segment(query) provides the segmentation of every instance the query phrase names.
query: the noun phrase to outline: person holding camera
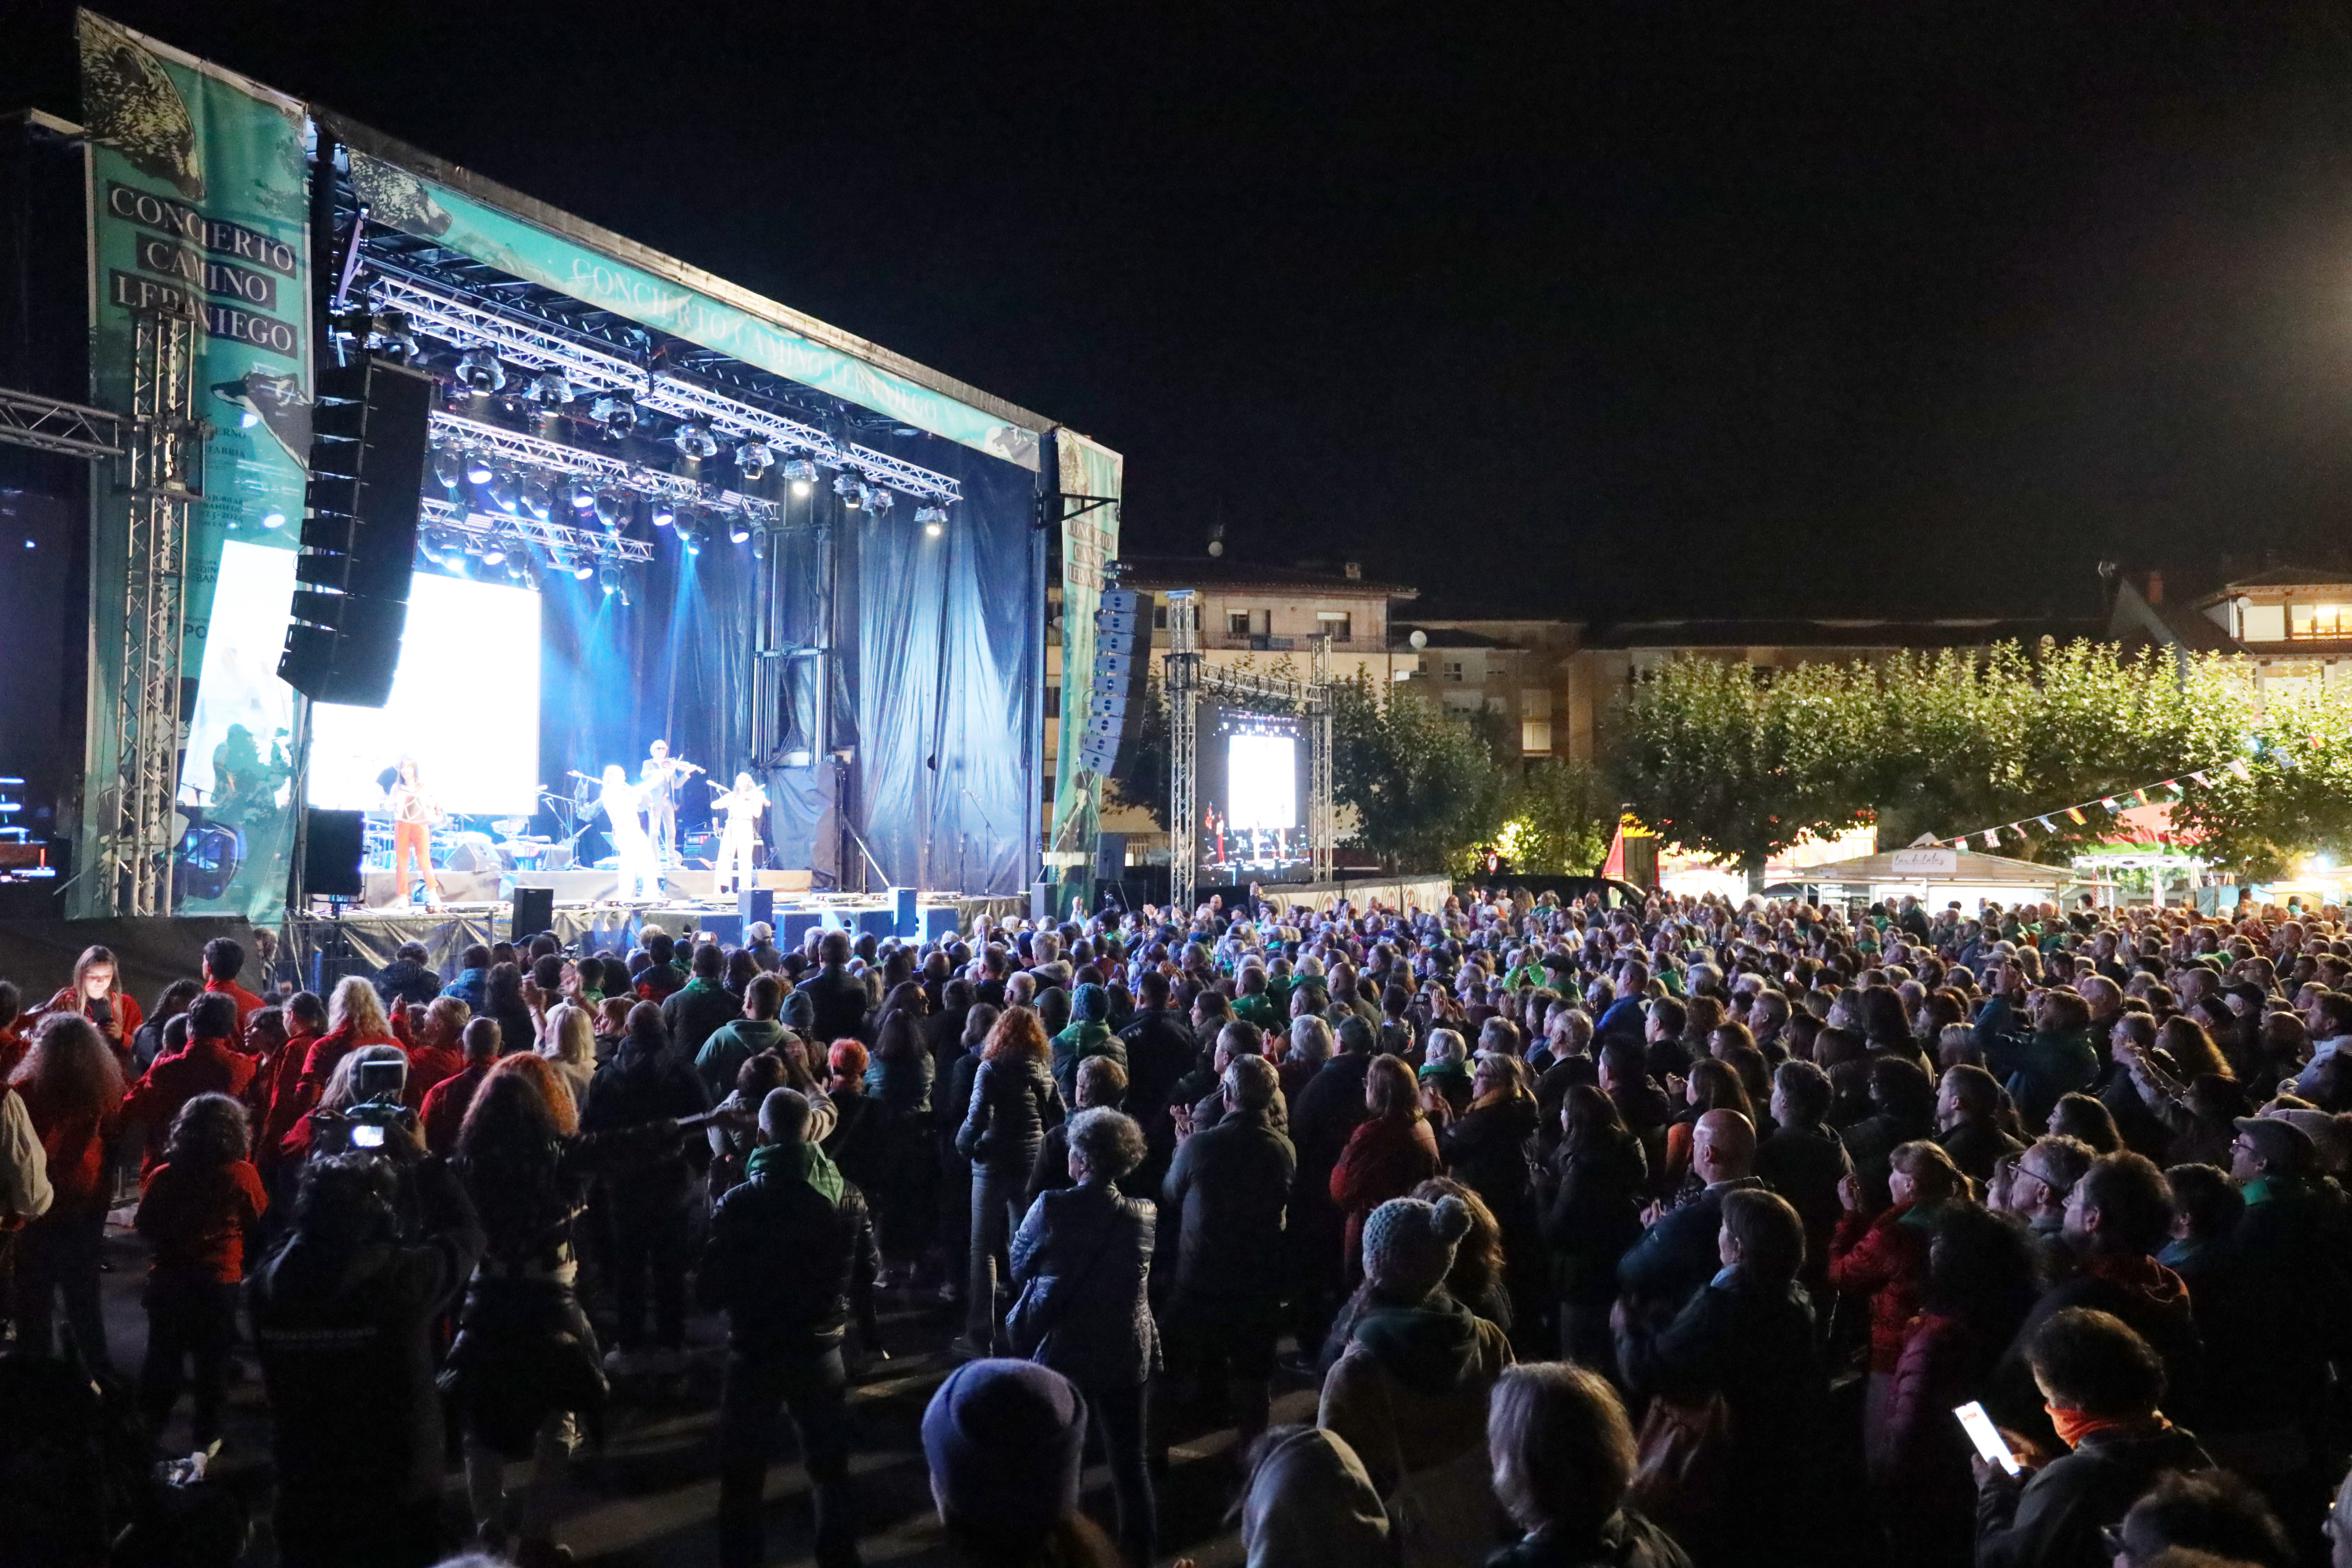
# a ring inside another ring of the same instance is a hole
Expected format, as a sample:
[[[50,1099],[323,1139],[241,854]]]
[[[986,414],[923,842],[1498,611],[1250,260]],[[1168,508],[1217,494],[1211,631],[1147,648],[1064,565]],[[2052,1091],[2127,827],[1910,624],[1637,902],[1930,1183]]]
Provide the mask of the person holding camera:
[[[351,1122],[355,1145],[369,1128],[381,1134],[379,1149],[314,1154],[302,1171],[291,1231],[248,1280],[247,1298],[273,1420],[279,1559],[285,1568],[420,1568],[438,1558],[444,1428],[433,1359],[433,1324],[453,1303],[484,1253],[484,1233],[463,1185],[447,1162],[427,1154],[413,1119],[397,1109],[397,1090],[382,1118]],[[411,1203],[417,1222],[405,1231],[398,1216]]]

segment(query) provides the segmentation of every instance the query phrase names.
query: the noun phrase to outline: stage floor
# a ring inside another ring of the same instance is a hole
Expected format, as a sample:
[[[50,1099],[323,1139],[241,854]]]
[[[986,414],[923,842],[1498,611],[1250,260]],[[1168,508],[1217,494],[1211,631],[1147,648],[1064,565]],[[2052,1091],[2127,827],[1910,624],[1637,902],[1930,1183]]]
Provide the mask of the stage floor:
[[[446,978],[456,973],[456,957],[467,947],[514,937],[510,903],[452,903],[440,914],[397,908],[358,908],[288,917],[288,945],[306,977],[373,971],[390,963],[399,946],[413,941],[426,947],[429,963]],[[898,931],[896,899],[861,894],[776,896],[772,921],[779,946],[792,946],[805,921],[820,927],[927,937],[944,918],[963,930],[984,913],[1000,921],[1028,914],[1025,897],[938,893],[918,896],[915,929]],[[734,901],[676,899],[640,905],[559,903],[553,911],[553,931],[569,950],[630,951],[649,921],[677,938],[700,932],[730,946],[741,942],[741,915]]]

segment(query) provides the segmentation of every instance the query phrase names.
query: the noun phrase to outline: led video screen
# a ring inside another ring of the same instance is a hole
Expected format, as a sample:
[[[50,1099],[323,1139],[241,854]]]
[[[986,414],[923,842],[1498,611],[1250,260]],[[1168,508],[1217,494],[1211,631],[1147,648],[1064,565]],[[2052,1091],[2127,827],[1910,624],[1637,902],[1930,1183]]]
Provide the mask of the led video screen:
[[[1205,703],[1199,714],[1196,767],[1198,876],[1212,882],[1282,881],[1304,876],[1313,857],[1307,827],[1309,741],[1303,720],[1295,714],[1271,714]]]

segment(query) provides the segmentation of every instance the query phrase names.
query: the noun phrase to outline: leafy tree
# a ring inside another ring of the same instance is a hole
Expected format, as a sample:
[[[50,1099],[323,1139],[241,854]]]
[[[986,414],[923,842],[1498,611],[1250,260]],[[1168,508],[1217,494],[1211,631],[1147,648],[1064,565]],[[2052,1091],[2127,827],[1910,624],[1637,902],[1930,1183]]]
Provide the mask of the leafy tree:
[[[2270,880],[2291,872],[2304,856],[2322,852],[2340,856],[2352,849],[2352,690],[2330,682],[2298,698],[2272,701],[2251,725],[2244,778],[2229,769],[2212,772],[2210,787],[2192,788],[2172,812],[2176,825],[2196,837],[2199,852],[2249,880]]]
[[[1618,816],[1615,800],[1601,775],[1589,765],[1545,757],[1529,764],[1511,788],[1506,807],[1508,816],[1500,835],[1517,869],[1532,874],[1591,874],[1605,858]]]
[[[1334,789],[1337,803],[1355,813],[1353,840],[1393,869],[1424,870],[1455,866],[1473,847],[1492,838],[1508,815],[1511,782],[1486,728],[1415,693],[1378,689],[1362,672],[1334,688]]]

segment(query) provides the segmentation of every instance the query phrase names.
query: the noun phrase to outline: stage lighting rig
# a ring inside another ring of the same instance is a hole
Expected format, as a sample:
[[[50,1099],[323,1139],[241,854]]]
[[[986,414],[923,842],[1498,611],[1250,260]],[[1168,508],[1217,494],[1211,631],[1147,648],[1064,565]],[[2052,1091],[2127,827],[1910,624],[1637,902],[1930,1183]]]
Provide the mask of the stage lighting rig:
[[[479,451],[470,451],[465,455],[463,473],[467,482],[477,485],[486,485],[494,478],[494,469],[488,457]]]
[[[833,489],[845,510],[859,510],[864,506],[870,493],[867,486],[855,476],[847,473],[837,476],[833,483]]]
[[[742,544],[752,539],[754,531],[749,521],[739,514],[735,514],[730,518],[728,529],[730,543]]]
[[[498,566],[506,561],[508,554],[506,542],[499,535],[493,534],[483,541],[479,552],[480,558],[486,566]]]
[[[551,407],[570,404],[578,394],[567,376],[559,368],[541,372],[533,384],[532,393],[536,400]]]
[[[708,520],[700,514],[694,514],[680,525],[680,533],[689,556],[701,554],[709,532]]]
[[[678,519],[678,511],[674,502],[666,496],[658,496],[651,502],[651,521],[656,528],[676,527]]]
[[[602,592],[609,597],[620,589],[620,574],[617,568],[608,564],[599,570],[598,578]]]
[[[936,505],[929,505],[917,509],[914,520],[922,526],[927,537],[938,538],[943,534],[948,520],[946,509]]]
[[[564,479],[559,491],[561,500],[573,513],[585,513],[593,510],[596,505],[596,490],[585,478],[575,475]]]
[[[535,518],[544,521],[549,519],[553,512],[553,500],[548,485],[541,479],[534,477],[523,486],[521,493],[522,506]]]
[[[796,457],[786,461],[782,466],[782,477],[789,482],[793,496],[805,498],[810,495],[818,476],[815,463],[807,457]]]
[[[766,443],[756,440],[748,440],[741,443],[735,451],[735,462],[740,475],[747,481],[754,481],[767,471],[773,461],[772,451]]]
[[[445,489],[453,491],[459,489],[465,474],[465,462],[461,454],[448,444],[442,444],[435,449],[432,464],[435,479]]]
[[[456,367],[458,377],[467,388],[478,394],[492,394],[504,389],[507,379],[504,368],[496,355],[487,348],[476,346],[465,350],[460,354]]]
[[[891,510],[895,503],[894,493],[887,488],[878,486],[868,487],[867,508],[877,515]]]
[[[596,574],[598,570],[594,563],[586,560],[579,560],[572,566],[572,574],[575,580],[584,582],[592,579]]]
[[[635,401],[626,391],[596,396],[590,407],[591,418],[601,426],[607,439],[618,440],[632,434],[641,418]]]
[[[595,516],[600,524],[608,529],[618,529],[626,519],[628,508],[628,501],[622,493],[610,487],[596,490],[592,500]]]
[[[698,461],[714,457],[719,450],[717,441],[706,427],[692,420],[679,425],[672,437],[672,442],[681,455],[689,459]]]
[[[520,483],[513,470],[501,469],[489,480],[488,489],[491,500],[502,509],[510,513],[519,511],[521,502]]]

